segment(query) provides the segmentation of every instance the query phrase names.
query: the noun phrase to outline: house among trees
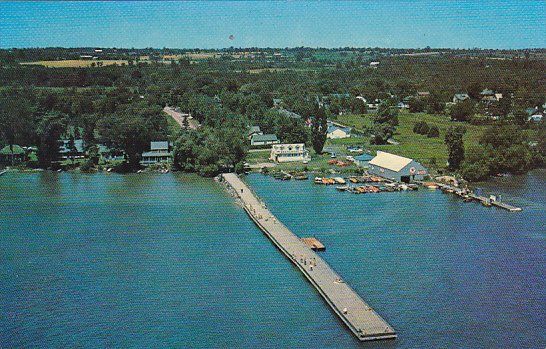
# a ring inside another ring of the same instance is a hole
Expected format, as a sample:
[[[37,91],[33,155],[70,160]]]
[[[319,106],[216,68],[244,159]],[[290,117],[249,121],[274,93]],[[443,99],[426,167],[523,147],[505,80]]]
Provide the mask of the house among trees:
[[[295,119],[301,119],[302,117],[302,116],[296,113],[295,113],[283,108],[281,108],[277,111],[281,114],[288,117]]]
[[[410,108],[409,103],[405,101],[402,101],[398,103],[397,106],[399,110],[408,110]]]
[[[395,181],[409,183],[418,180],[423,180],[428,173],[427,169],[414,160],[393,154],[381,151],[378,151],[376,157],[369,161],[368,165],[369,167],[368,172],[381,177]]]
[[[69,159],[80,159],[85,157],[84,141],[81,139],[67,139],[59,141],[61,142],[59,152],[60,158],[64,160]]]
[[[9,164],[13,165],[14,164],[23,162],[27,160],[28,158],[26,151],[21,146],[17,145],[7,145],[0,150],[0,163],[5,164]]]
[[[263,133],[260,128],[259,126],[251,126],[248,132],[248,140],[251,140],[254,135],[263,135]]]
[[[283,99],[281,98],[273,98],[273,107],[276,108],[281,108],[283,104]]]
[[[120,160],[124,160],[124,156],[123,152],[118,150],[112,149],[104,145],[100,144],[99,146],[98,144],[98,153],[101,160],[106,161]]]
[[[268,145],[275,144],[279,144],[280,142],[275,134],[256,134],[251,137],[251,145],[253,146]]]
[[[340,127],[332,124],[328,126],[327,131],[327,138],[330,139],[338,139],[347,138],[351,137],[351,128],[347,127]]]
[[[142,157],[141,164],[145,165],[149,165],[157,163],[172,163],[172,157],[171,144],[167,141],[151,141],[150,144],[150,151],[142,153]]]
[[[469,95],[465,93],[463,94],[455,94],[453,97],[453,103],[460,103],[465,101],[469,99],[470,99]]]
[[[500,93],[496,93],[492,90],[488,89],[485,89],[480,93],[481,99],[484,102],[496,102],[503,98],[503,95]]]
[[[529,115],[528,121],[533,121],[538,122],[542,121],[543,117],[543,115],[539,113],[535,114],[534,114],[530,116]]]
[[[306,148],[304,143],[299,143],[297,144],[276,144],[272,146],[269,160],[280,163],[285,162],[293,162],[300,161],[305,162],[310,160],[309,153]]]
[[[416,95],[416,97],[421,98],[429,97],[430,96],[430,92],[426,91],[418,91]]]

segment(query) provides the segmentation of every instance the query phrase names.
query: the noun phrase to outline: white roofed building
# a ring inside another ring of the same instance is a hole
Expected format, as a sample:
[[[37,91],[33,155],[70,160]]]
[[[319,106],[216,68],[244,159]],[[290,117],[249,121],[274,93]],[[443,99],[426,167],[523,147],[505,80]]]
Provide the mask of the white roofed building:
[[[368,172],[375,175],[399,182],[409,183],[418,180],[423,180],[428,173],[427,169],[419,163],[412,159],[381,151],[378,151],[376,157],[369,161],[368,165],[369,167]]]

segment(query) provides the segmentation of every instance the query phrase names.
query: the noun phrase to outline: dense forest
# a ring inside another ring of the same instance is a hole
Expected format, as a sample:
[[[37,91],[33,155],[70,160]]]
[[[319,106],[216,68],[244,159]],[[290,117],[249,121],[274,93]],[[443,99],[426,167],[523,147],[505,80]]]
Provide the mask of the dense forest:
[[[544,141],[545,123],[529,123],[524,112],[530,107],[542,113],[546,99],[546,50],[499,51],[431,49],[411,50],[342,48],[335,50],[302,48],[286,49],[228,49],[212,51],[160,49],[72,49],[52,48],[0,50],[0,147],[13,144],[38,147],[37,167],[51,167],[57,160],[57,140],[82,138],[89,149],[101,144],[123,151],[126,158],[125,171],[139,168],[140,155],[153,140],[170,138],[175,144],[175,165],[181,170],[198,172],[204,175],[213,175],[226,168],[241,170],[247,153],[246,130],[251,125],[257,125],[266,133],[275,133],[283,142],[315,145],[320,137],[316,128],[307,127],[310,121],[316,125],[324,118],[333,119],[341,113],[374,114],[374,126],[369,131],[372,143],[383,144],[397,130],[396,103],[407,101],[410,111],[444,115],[449,119],[488,124],[487,116],[500,117],[484,134],[481,149],[467,149],[467,154],[450,170],[462,172],[467,178],[478,179],[502,171],[521,171],[543,164],[546,154]],[[192,115],[202,126],[199,130],[172,130],[162,110],[165,105],[175,106]],[[499,103],[488,104],[480,103],[480,91],[489,89],[505,96]],[[44,61],[69,61],[84,61],[81,67],[48,66]],[[468,94],[470,100],[454,105],[449,105],[455,93]],[[363,100],[379,102],[378,110],[370,110]],[[427,91],[426,97],[416,97],[420,91]],[[515,166],[514,157],[523,158]]]

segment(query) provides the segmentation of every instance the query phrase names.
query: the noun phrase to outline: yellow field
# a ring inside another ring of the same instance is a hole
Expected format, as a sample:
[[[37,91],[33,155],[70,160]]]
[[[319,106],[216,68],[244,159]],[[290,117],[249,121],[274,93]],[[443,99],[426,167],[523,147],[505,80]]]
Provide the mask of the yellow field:
[[[101,61],[104,66],[118,64],[116,65],[128,64],[128,60],[60,60],[58,61],[47,61],[25,62],[19,64],[26,65],[42,65],[48,67],[63,68],[86,67],[90,67],[92,63],[96,64]]]

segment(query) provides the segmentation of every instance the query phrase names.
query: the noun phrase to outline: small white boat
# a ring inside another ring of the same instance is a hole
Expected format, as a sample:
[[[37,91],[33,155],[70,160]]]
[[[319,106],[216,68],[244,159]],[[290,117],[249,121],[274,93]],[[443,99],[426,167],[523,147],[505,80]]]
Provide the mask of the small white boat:
[[[339,177],[335,177],[334,179],[336,183],[341,184],[346,184],[346,182],[343,178]]]

